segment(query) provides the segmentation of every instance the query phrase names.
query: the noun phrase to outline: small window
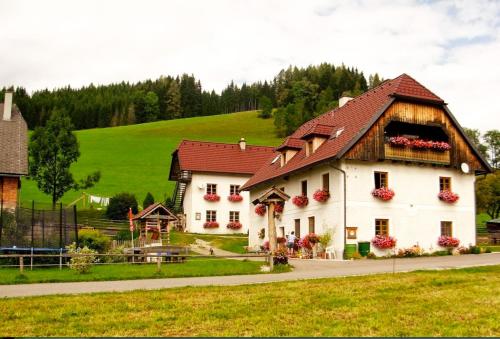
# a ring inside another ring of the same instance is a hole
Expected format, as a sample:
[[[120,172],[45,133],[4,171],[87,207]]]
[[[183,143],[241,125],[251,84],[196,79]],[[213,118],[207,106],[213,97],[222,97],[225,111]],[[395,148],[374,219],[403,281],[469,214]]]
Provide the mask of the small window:
[[[376,219],[375,222],[375,235],[384,235],[388,236],[389,234],[389,228],[388,223],[389,225],[389,220],[387,219]]]
[[[440,191],[444,191],[446,190],[451,191],[451,178],[449,177],[440,177],[439,181],[440,187]]]
[[[308,218],[309,226],[309,233],[315,233],[315,217],[313,216],[314,217],[310,217]]]
[[[386,172],[375,172],[374,175],[375,183],[375,187],[376,189],[383,188],[387,188],[388,186],[388,173]]]
[[[239,195],[240,193],[240,185],[230,185],[230,195]]]
[[[311,140],[310,139],[307,143],[307,154],[309,155],[313,154],[313,141]]]
[[[301,182],[301,193],[303,196],[307,196],[307,180],[305,180]]]
[[[240,220],[240,212],[238,211],[230,211],[229,214],[229,221],[232,222],[239,222]]]
[[[322,175],[322,186],[323,190],[328,191],[329,191],[330,187],[329,186],[329,173],[326,173]]]
[[[441,236],[447,236],[451,237],[452,235],[452,222],[450,221],[441,221]]]
[[[295,236],[298,238],[300,238],[300,219],[295,219],[294,222],[294,226]]]
[[[209,194],[217,194],[217,185],[215,184],[207,184],[206,193]]]
[[[212,222],[216,221],[216,211],[214,210],[207,210],[206,213],[206,221],[208,222]]]

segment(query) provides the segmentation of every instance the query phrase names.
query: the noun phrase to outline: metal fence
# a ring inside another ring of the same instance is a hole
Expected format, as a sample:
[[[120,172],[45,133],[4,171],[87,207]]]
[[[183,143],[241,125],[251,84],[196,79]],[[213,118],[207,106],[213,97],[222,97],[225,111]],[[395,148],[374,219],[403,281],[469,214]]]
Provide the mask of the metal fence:
[[[53,209],[35,209],[33,203],[32,208],[20,207],[13,209],[0,208],[0,248],[63,248],[78,239],[78,234],[76,206],[69,208],[63,208],[62,204]]]

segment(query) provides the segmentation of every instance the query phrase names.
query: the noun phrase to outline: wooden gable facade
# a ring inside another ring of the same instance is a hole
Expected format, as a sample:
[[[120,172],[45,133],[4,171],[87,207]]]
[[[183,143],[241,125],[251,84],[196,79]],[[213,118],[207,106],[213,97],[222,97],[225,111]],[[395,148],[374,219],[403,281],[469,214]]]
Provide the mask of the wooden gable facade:
[[[445,105],[413,101],[406,101],[395,99],[351,148],[346,153],[344,158],[350,160],[377,161],[390,160],[450,167],[459,169],[462,163],[466,163],[470,169],[471,173],[484,173],[492,171],[487,162],[483,159],[466,138],[462,130]],[[411,138],[445,142],[451,146],[450,150],[418,149],[410,147],[398,147],[391,144],[388,138],[409,134]]]

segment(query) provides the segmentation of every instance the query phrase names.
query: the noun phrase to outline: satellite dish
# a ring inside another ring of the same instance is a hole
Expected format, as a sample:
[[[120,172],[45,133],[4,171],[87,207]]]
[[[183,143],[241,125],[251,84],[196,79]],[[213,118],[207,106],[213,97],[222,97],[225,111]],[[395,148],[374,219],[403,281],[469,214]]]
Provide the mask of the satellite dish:
[[[469,165],[468,164],[464,162],[465,163],[461,163],[461,168],[462,172],[466,174],[469,173],[470,169]]]

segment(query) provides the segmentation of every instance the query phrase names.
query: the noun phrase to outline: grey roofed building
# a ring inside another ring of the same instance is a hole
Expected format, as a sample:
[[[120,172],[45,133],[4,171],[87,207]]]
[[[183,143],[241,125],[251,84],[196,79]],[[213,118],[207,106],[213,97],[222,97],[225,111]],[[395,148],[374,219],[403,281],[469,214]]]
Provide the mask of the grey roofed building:
[[[6,118],[4,112],[4,105],[2,102],[0,105],[0,176],[19,176],[28,174],[28,138],[27,125],[18,108],[14,105],[12,105],[10,120]]]

